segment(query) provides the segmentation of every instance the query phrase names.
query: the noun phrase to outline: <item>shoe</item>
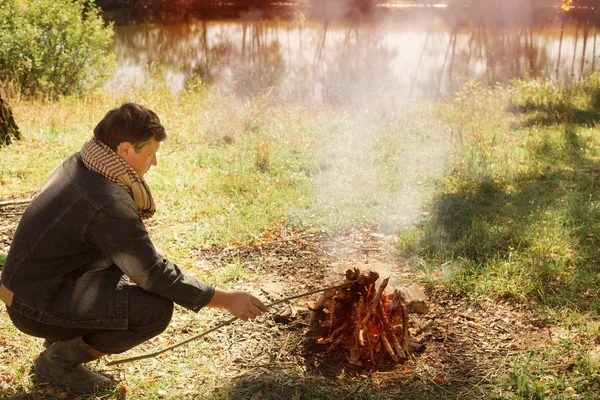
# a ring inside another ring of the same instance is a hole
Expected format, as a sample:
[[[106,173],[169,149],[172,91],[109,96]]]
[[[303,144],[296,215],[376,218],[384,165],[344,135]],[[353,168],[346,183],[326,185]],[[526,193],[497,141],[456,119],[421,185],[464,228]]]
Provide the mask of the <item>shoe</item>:
[[[35,370],[37,374],[49,381],[58,385],[67,386],[76,394],[85,394],[93,392],[95,389],[109,385],[111,381],[107,377],[93,372],[83,366],[82,364],[100,358],[102,353],[94,354],[89,353],[91,348],[80,338],[73,338],[71,339],[58,340],[53,343],[41,353],[35,362]]]

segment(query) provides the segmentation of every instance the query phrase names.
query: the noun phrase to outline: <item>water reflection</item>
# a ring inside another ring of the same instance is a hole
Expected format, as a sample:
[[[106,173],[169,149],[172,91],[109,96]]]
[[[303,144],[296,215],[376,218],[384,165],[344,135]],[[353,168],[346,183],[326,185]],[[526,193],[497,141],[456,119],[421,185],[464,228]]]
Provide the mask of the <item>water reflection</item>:
[[[196,77],[227,92],[245,96],[267,91],[283,100],[313,102],[352,102],[374,96],[386,95],[407,98],[424,98],[452,93],[467,80],[476,80],[492,84],[505,82],[512,78],[527,75],[549,77],[561,83],[577,80],[595,71],[597,63],[597,22],[593,20],[552,17],[540,21],[515,24],[490,24],[483,20],[450,19],[441,15],[424,18],[410,18],[348,23],[308,22],[300,15],[293,21],[264,21],[251,13],[236,21],[205,21],[195,20],[169,25],[137,25],[116,27],[114,49],[119,61],[114,84],[138,84],[144,81],[149,70],[159,70],[172,81],[171,88],[176,91],[182,87],[184,80]]]

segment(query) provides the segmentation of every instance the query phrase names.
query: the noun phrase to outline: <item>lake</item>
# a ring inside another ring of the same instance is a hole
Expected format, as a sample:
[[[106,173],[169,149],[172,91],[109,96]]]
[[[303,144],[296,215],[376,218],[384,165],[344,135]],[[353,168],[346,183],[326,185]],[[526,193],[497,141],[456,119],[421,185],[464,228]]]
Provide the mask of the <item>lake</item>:
[[[423,99],[451,94],[465,85],[477,82],[490,85],[503,84],[516,77],[543,76],[561,84],[577,81],[595,71],[600,64],[597,38],[598,22],[586,11],[571,15],[552,9],[530,10],[524,16],[514,10],[512,15],[475,17],[459,11],[432,7],[419,10],[388,10],[374,18],[356,18],[339,22],[309,19],[301,11],[290,13],[284,18],[265,18],[260,11],[243,12],[235,19],[203,19],[187,15],[178,22],[165,24],[145,23],[115,26],[114,50],[117,57],[117,68],[112,85],[143,85],[152,76],[163,76],[172,92],[180,91],[190,79],[210,84],[229,94],[248,96],[263,93],[281,100],[311,103],[346,103],[384,95],[405,99]]]

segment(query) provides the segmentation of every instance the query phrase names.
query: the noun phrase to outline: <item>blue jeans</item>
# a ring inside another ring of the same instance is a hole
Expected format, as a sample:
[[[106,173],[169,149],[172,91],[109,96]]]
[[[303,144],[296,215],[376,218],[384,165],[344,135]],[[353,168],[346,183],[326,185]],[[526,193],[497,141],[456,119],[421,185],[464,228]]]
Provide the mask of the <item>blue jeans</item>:
[[[173,310],[173,302],[161,296],[148,292],[136,285],[130,285],[128,299],[128,329],[65,328],[36,321],[20,314],[7,306],[8,314],[16,327],[24,333],[34,336],[48,339],[52,341],[77,337],[81,336],[86,343],[100,352],[111,354],[124,352],[163,332],[171,321]]]

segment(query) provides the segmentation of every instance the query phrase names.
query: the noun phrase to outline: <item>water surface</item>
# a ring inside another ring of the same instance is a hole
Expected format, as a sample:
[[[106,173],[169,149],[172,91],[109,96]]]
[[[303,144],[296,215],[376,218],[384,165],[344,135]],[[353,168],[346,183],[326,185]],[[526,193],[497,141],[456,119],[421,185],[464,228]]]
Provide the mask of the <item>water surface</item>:
[[[115,27],[115,52],[119,61],[114,84],[140,84],[148,78],[150,71],[165,76],[172,91],[180,90],[187,80],[194,78],[218,87],[227,93],[243,96],[265,93],[283,100],[317,103],[338,103],[361,101],[370,96],[392,96],[400,98],[418,99],[447,95],[462,87],[467,82],[490,84],[505,83],[515,77],[544,76],[564,85],[579,80],[597,69],[600,62],[597,35],[597,23],[593,20],[568,18],[554,10],[544,12],[544,16],[531,21],[512,19],[507,23],[489,22],[484,19],[456,18],[441,10],[434,13],[391,16],[381,19],[346,22],[308,21],[300,12],[287,20],[264,20],[257,14],[247,13],[235,20],[198,20],[191,17],[174,24],[140,24]]]

